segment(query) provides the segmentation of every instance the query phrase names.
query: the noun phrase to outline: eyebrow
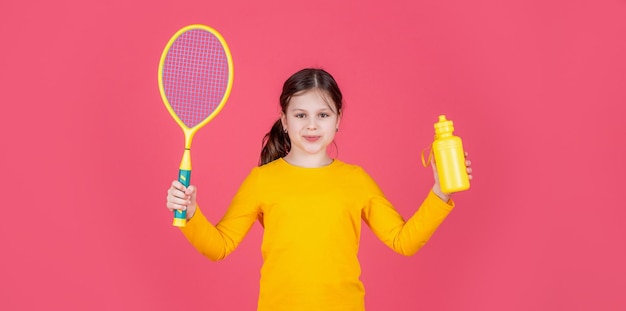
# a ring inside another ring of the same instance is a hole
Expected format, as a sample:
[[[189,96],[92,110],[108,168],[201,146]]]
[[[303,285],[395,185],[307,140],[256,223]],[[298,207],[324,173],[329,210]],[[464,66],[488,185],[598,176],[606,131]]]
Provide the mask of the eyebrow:
[[[317,110],[319,112],[325,112],[329,111],[334,112],[333,110],[328,107],[325,107],[325,108]],[[293,108],[290,110],[295,111],[307,112],[309,111],[304,109],[298,108]]]

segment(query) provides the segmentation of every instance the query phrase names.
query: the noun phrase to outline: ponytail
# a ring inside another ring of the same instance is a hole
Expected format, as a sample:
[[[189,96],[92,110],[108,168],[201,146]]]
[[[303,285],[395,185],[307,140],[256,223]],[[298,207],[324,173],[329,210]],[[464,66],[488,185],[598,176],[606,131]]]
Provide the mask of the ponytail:
[[[279,118],[273,125],[271,129],[264,137],[262,143],[263,147],[261,153],[259,162],[259,166],[263,165],[283,157],[287,155],[291,147],[291,143],[288,134],[284,131],[281,120]]]

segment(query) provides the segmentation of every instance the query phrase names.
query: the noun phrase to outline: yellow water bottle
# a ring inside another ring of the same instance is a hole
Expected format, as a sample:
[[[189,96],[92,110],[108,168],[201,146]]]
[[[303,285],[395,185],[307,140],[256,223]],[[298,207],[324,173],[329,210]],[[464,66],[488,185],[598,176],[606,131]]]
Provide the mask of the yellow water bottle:
[[[465,153],[462,144],[461,138],[453,135],[454,128],[452,120],[447,120],[445,115],[440,115],[437,123],[434,124],[435,134],[435,138],[432,145],[432,150],[434,155],[437,171],[442,192],[447,193],[457,192],[469,189],[470,185],[465,163]]]

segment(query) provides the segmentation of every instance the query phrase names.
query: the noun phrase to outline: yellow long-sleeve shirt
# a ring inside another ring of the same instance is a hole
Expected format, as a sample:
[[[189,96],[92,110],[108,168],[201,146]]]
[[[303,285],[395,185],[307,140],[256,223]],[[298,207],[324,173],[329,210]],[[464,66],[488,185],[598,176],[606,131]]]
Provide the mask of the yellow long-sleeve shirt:
[[[249,231],[254,222],[258,219],[264,227],[262,250],[263,262],[258,307],[258,311],[351,310],[364,310],[364,287],[359,279],[361,271],[357,256],[361,229],[361,218],[368,225],[378,238],[395,251],[404,255],[412,255],[424,245],[453,208],[453,202],[444,202],[431,192],[414,215],[406,222],[393,207],[376,184],[362,168],[336,160],[330,165],[319,168],[302,168],[291,165],[281,158],[263,166],[254,168],[242,184],[225,215],[215,226],[208,221],[199,208],[182,231],[196,249],[212,260],[221,260],[235,249]]]

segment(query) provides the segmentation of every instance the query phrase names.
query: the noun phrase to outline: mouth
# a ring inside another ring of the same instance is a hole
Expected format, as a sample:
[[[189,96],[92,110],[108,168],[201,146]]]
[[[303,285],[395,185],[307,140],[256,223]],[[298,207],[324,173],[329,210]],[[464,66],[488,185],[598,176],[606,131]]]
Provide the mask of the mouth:
[[[315,142],[320,139],[320,136],[304,136],[304,139],[307,141],[311,142]]]

